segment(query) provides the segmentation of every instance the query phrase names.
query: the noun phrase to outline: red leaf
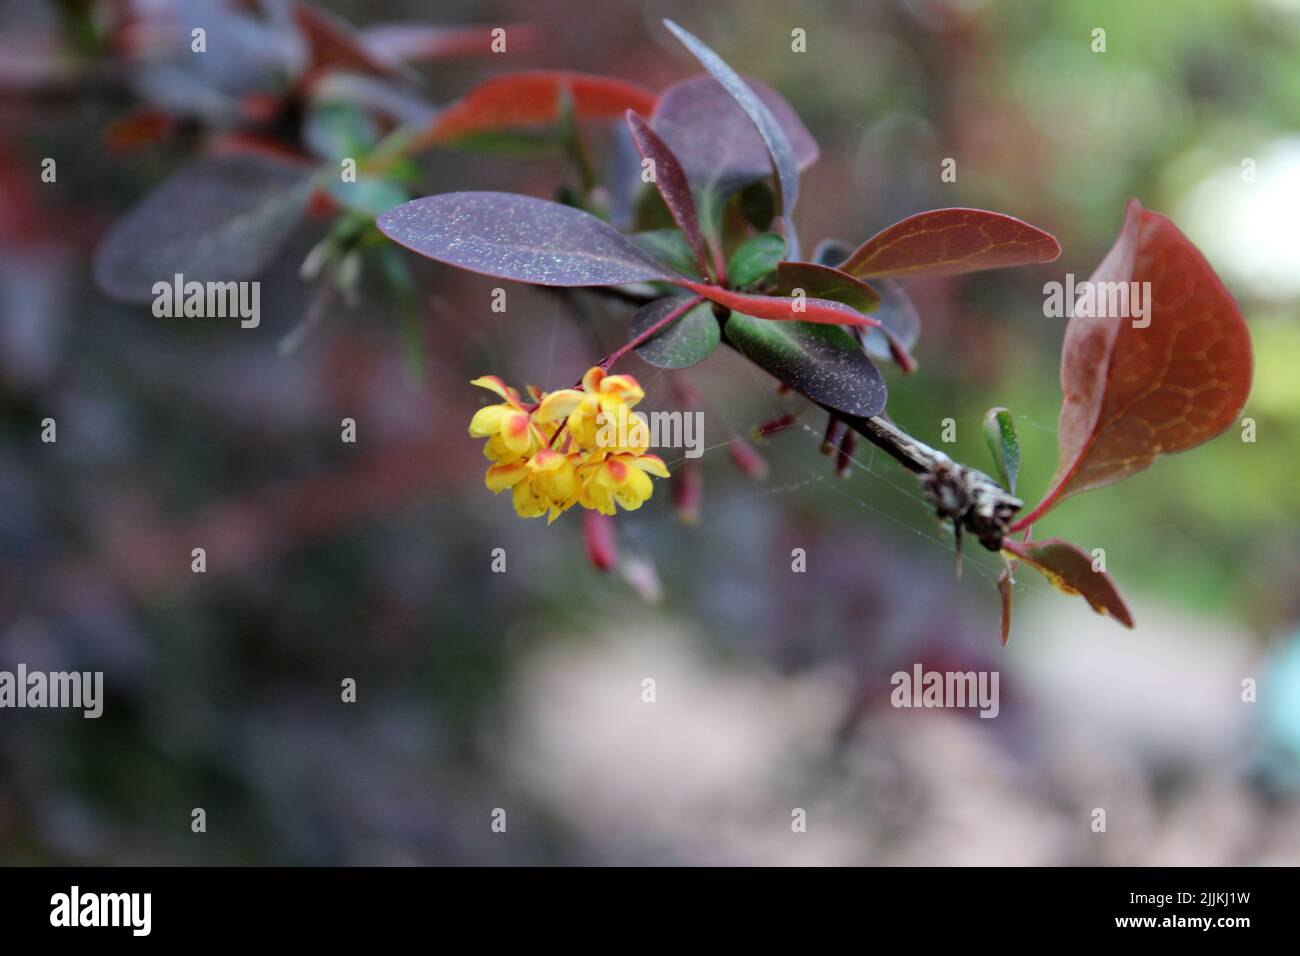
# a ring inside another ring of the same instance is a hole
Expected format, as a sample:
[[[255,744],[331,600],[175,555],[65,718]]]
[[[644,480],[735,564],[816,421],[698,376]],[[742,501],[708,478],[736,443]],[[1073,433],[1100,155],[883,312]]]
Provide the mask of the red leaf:
[[[561,94],[567,90],[575,116],[582,119],[611,119],[623,116],[628,109],[647,114],[653,110],[656,100],[655,93],[638,85],[607,77],[568,71],[526,71],[498,77],[475,88],[440,114],[422,138],[422,143],[445,142],[474,134],[524,126],[544,125],[556,122],[560,116]]]
[[[1150,466],[1158,455],[1188,450],[1218,435],[1235,421],[1248,396],[1253,369],[1249,332],[1234,301],[1198,250],[1166,217],[1146,210],[1132,199],[1118,240],[1091,277],[1091,282],[1150,282],[1145,327],[1134,327],[1135,320],[1119,316],[1073,316],[1063,342],[1061,377],[1064,398],[1058,432],[1060,455],[1057,472],[1043,501],[1012,528],[1026,528],[1061,500],[1073,494],[1111,484]]]
[[[861,278],[891,275],[929,277],[1052,261],[1060,255],[1060,246],[1052,235],[1013,217],[977,209],[947,208],[920,213],[897,222],[866,241],[838,269]]]
[[[639,115],[629,109],[626,115],[633,140],[641,157],[653,161],[654,182],[668,209],[691,249],[702,276],[709,277],[705,248],[691,191],[680,163],[670,149]]]
[[[357,29],[329,11],[303,3],[294,3],[293,17],[302,33],[310,52],[312,70],[337,69],[387,76],[399,75],[402,63],[378,48],[371,48]]]
[[[801,299],[789,297],[739,293],[713,285],[674,277],[670,281],[726,307],[756,318],[779,321],[799,321],[825,324],[875,326],[877,321],[840,302],[808,297]],[[801,310],[796,310],[796,305],[801,305]]]
[[[1002,544],[1002,551],[1029,564],[1041,573],[1056,587],[1066,593],[1082,595],[1096,613],[1111,616],[1128,628],[1134,627],[1132,617],[1109,574],[1104,571],[1095,571],[1090,558],[1074,545],[1056,538],[1022,543],[1006,536]]]

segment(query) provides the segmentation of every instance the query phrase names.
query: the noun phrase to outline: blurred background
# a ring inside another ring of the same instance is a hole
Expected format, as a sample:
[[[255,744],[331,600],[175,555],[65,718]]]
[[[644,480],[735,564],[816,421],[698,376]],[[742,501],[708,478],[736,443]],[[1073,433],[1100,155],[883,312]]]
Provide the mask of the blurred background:
[[[262,272],[262,325],[164,318],[108,300],[91,281],[90,257],[107,228],[154,187],[221,137],[257,126],[301,147],[306,124],[279,69],[278,4],[5,1],[0,30],[0,668],[103,670],[107,700],[99,721],[66,711],[0,711],[0,861],[9,864],[1290,864],[1300,862],[1300,375],[1300,1],[1054,3],[929,0],[889,3],[666,2],[328,2],[350,24],[531,25],[504,56],[463,48],[415,65],[402,88],[432,109],[506,70],[545,67],[610,74],[658,89],[700,70],[658,23],[668,15],[789,99],[821,146],[821,160],[804,174],[798,219],[806,245],[830,236],[856,243],[902,216],[937,206],[977,205],[1025,218],[1059,237],[1065,254],[1052,265],[908,284],[923,321],[915,376],[888,371],[892,418],[932,445],[953,418],[957,460],[990,467],[979,424],[988,406],[1009,406],[1023,440],[1022,498],[1036,500],[1055,467],[1061,321],[1042,316],[1042,283],[1088,275],[1115,238],[1129,196],[1171,216],[1203,250],[1245,311],[1255,341],[1254,444],[1235,430],[1125,482],[1069,501],[1036,529],[1105,553],[1138,623],[1131,633],[1022,570],[1010,645],[998,646],[997,557],[969,548],[963,577],[912,476],[862,445],[846,479],[818,451],[824,421],[811,414],[753,447],[767,465],[761,480],[734,465],[735,438],[798,404],[732,354],[675,375],[628,360],[650,392],[643,409],[674,408],[684,380],[706,411],[698,523],[682,522],[665,481],[645,509],[617,517],[619,566],[604,574],[588,564],[577,512],[551,525],[521,519],[482,486],[483,457],[465,427],[483,397],[468,379],[491,372],[518,386],[565,387],[625,338],[630,308],[511,285],[508,313],[490,311],[492,281],[406,258],[419,281],[412,325],[367,271],[358,302],[322,299],[297,271],[332,219],[310,216]],[[546,196],[574,178],[563,156],[437,149],[420,156],[417,193],[499,188]],[[1000,671],[1001,715],[891,709],[889,675],[919,662],[929,669]],[[220,17],[202,70],[166,54],[168,28]],[[192,548],[207,548],[207,573],[191,573]],[[339,441],[342,418],[358,422],[355,445]],[[57,182],[41,182],[42,158],[57,157]],[[207,810],[207,833],[190,832],[194,807]],[[807,574],[790,572],[795,547],[807,550]],[[807,833],[791,832],[792,809],[807,810]],[[791,52],[792,29],[806,30],[808,53]],[[57,420],[57,443],[41,442],[43,419]],[[339,700],[344,678],[357,680],[356,703]],[[1092,832],[1093,808],[1107,810],[1107,833]],[[1258,681],[1258,703],[1242,702],[1244,679]],[[507,833],[491,832],[493,809],[507,811]],[[506,549],[507,573],[491,572],[494,548]],[[939,180],[947,157],[957,159],[957,182]]]

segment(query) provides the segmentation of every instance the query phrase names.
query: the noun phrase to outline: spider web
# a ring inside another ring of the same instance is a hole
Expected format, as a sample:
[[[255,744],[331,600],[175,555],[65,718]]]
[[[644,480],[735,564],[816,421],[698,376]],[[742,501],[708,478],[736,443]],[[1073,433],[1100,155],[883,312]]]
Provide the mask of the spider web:
[[[755,368],[747,362],[743,365],[773,417],[788,413],[796,416],[795,424],[771,436],[773,442],[786,435],[800,435],[802,446],[783,453],[782,460],[803,470],[808,478],[746,492],[733,493],[706,506],[712,509],[745,500],[805,492],[830,479],[826,486],[835,494],[944,552],[951,561],[955,546],[953,535],[939,524],[916,476],[864,438],[857,454],[848,456],[852,478],[842,481],[834,471],[835,457],[819,454],[824,432],[801,419],[808,408],[783,404],[770,379],[764,382]],[[963,574],[973,572],[993,587],[1005,565],[1001,558],[966,539],[962,557]],[[739,429],[709,400],[708,410],[722,420],[731,438],[703,447],[705,456],[745,439],[748,429]],[[1013,592],[1056,592],[1045,582],[1034,576],[1016,573]],[[1017,427],[1055,434],[1055,425],[1046,425],[1026,415],[1016,415]],[[865,475],[872,490],[868,495],[854,489],[857,476]],[[983,416],[955,419],[956,424],[979,427]],[[894,421],[897,426],[910,432],[929,423]],[[665,375],[661,368],[645,384],[647,391]],[[666,461],[670,468],[683,464],[687,459],[682,455]],[[804,453],[803,446],[813,450],[812,456]]]

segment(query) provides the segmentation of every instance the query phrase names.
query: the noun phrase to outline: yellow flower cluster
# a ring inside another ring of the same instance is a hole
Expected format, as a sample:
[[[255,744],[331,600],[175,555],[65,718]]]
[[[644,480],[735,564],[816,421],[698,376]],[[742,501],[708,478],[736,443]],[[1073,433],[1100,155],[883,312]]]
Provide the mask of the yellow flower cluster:
[[[612,516],[618,506],[635,511],[654,491],[649,475],[668,478],[668,469],[660,457],[648,453],[649,435],[642,420],[629,412],[645,395],[635,378],[627,375],[609,375],[600,367],[592,367],[583,377],[581,388],[542,393],[530,388],[531,404],[524,405],[518,392],[494,376],[483,376],[470,383],[497,393],[505,402],[479,408],[468,428],[473,437],[487,438],[483,453],[493,463],[486,472],[485,485],[495,493],[512,488],[514,506],[519,516],[529,518],[548,514],[548,524],[575,504]]]

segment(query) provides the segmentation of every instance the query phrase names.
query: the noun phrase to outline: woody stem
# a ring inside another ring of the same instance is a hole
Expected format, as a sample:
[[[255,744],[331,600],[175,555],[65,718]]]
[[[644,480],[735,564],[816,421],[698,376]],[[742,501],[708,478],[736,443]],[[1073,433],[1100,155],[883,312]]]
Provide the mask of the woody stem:
[[[1023,502],[981,471],[955,462],[947,455],[912,437],[882,417],[845,416],[827,408],[850,428],[887,453],[904,467],[918,476],[930,501],[941,519],[952,520],[955,528],[968,530],[989,550],[1000,551],[1003,536],[1008,535],[1011,520],[1023,506]]]

